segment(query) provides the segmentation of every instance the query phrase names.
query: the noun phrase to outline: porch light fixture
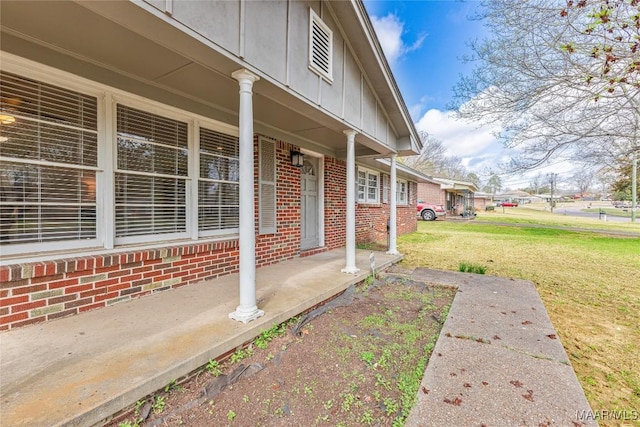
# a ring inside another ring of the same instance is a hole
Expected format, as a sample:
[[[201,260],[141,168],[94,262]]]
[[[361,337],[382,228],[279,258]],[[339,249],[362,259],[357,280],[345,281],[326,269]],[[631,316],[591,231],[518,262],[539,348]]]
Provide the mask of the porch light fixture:
[[[300,152],[296,151],[291,151],[290,155],[291,165],[295,167],[301,167],[303,166],[304,158],[304,154]]]

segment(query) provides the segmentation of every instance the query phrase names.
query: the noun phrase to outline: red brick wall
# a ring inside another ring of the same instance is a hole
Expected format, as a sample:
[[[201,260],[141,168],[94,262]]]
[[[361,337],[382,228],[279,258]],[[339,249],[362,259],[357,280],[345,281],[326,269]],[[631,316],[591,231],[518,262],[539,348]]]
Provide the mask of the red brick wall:
[[[188,245],[118,254],[103,255],[0,267],[0,331],[75,314],[160,291],[217,277],[238,271],[238,243],[235,239],[213,243]]]
[[[484,211],[488,203],[487,204],[487,199],[483,198],[474,198],[474,208],[478,211]]]
[[[434,183],[418,183],[418,199],[428,203],[444,205],[446,204],[445,191],[441,189],[440,184]]]
[[[329,249],[339,248],[345,246],[346,238],[346,165],[344,161],[329,157],[325,157],[324,163],[325,217],[325,246]]]
[[[277,183],[276,192],[276,203],[277,233],[258,235],[258,184],[258,155],[255,156],[255,174],[254,178],[255,190],[256,254],[256,267],[264,266],[297,256],[300,252],[300,170],[290,164],[290,152],[300,148],[280,141],[276,144]],[[254,152],[258,154],[258,137],[254,141]]]
[[[386,226],[389,218],[390,208],[389,204],[384,202],[377,204],[358,204],[356,208],[356,241],[358,244],[375,242],[386,244],[388,239]],[[397,235],[407,234],[417,230],[417,216],[415,206],[417,202],[416,195],[416,184],[410,182],[408,191],[410,199],[408,205],[398,205],[396,211],[396,231]],[[383,201],[382,192],[382,188],[378,199]]]

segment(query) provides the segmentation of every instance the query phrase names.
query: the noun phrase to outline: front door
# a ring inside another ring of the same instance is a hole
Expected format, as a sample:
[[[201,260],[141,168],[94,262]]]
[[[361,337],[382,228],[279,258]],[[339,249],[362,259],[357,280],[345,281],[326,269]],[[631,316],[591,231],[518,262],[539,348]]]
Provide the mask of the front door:
[[[304,164],[301,170],[301,238],[300,249],[305,250],[317,247],[319,246],[318,219],[318,175],[317,171],[318,167],[316,159],[305,156]]]

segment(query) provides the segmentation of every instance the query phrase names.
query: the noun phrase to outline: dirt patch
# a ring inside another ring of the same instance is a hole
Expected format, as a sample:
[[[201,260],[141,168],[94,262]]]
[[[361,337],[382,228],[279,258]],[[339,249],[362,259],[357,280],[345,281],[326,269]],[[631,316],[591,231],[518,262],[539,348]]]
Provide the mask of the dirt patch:
[[[213,361],[189,378],[168,385],[107,425],[111,427],[148,426],[199,426],[208,425],[265,426],[298,425],[303,426],[402,425],[414,402],[428,359],[448,312],[456,290],[437,285],[407,280],[399,277],[387,277],[349,290],[323,313],[312,319],[302,316],[282,325],[275,325],[246,347],[238,350],[221,362]]]

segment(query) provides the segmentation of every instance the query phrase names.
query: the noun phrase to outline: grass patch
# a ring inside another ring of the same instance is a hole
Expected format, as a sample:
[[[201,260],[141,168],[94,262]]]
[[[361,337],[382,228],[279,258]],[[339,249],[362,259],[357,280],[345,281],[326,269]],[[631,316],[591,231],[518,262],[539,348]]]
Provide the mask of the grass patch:
[[[504,277],[523,279],[534,282],[556,329],[593,410],[609,410],[613,408],[632,410],[640,407],[640,259],[640,237],[615,237],[588,231],[589,229],[620,230],[640,233],[640,223],[616,224],[589,219],[571,218],[519,207],[502,212],[479,213],[477,222],[438,222],[437,224],[418,222],[418,232],[398,238],[399,250],[406,256],[402,264],[410,268],[418,266],[455,271],[460,271],[461,264],[485,266],[488,274]],[[579,231],[546,227],[577,227]]]
[[[486,267],[480,265],[472,264],[473,263],[460,262],[459,264],[458,271],[461,272],[465,272],[479,274],[485,274],[486,270]]]

